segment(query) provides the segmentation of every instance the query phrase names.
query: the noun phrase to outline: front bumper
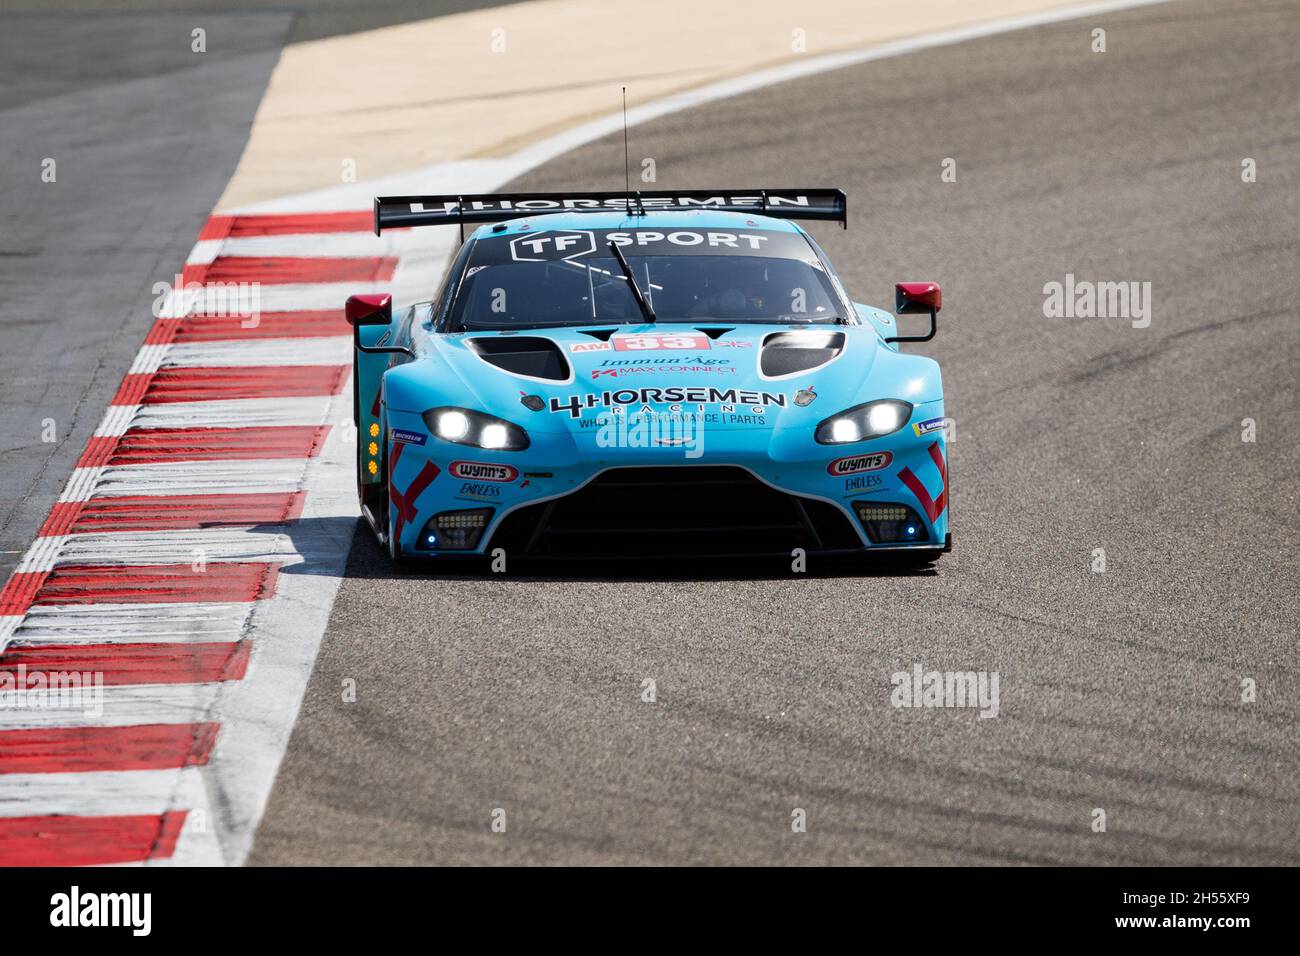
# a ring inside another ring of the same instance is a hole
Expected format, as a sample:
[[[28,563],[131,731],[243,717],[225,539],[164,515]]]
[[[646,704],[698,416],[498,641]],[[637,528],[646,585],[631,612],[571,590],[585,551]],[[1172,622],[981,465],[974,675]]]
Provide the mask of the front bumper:
[[[493,452],[449,444],[430,436],[421,444],[393,439],[423,427],[417,416],[395,413],[389,423],[390,522],[403,555],[430,557],[485,554],[502,547],[507,553],[553,556],[741,555],[784,554],[800,547],[811,554],[946,549],[949,539],[947,443],[943,430],[920,431],[912,425],[942,417],[941,402],[917,406],[911,423],[891,436],[849,445],[823,446],[768,430],[738,429],[706,433],[702,447],[611,447],[598,441],[596,433],[531,433],[532,445],[524,452]],[[449,520],[448,515],[484,515],[474,546],[448,548],[436,528],[480,519]],[[887,534],[863,518],[895,515],[894,509],[906,509],[906,519]]]

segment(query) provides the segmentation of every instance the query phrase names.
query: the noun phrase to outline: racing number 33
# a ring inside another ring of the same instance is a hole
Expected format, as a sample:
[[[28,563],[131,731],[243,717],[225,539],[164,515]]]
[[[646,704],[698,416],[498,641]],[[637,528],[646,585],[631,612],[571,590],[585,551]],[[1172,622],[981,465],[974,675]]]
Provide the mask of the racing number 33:
[[[709,336],[702,334],[669,334],[665,335],[647,334],[613,336],[614,349],[618,351],[645,350],[702,350],[710,348]]]

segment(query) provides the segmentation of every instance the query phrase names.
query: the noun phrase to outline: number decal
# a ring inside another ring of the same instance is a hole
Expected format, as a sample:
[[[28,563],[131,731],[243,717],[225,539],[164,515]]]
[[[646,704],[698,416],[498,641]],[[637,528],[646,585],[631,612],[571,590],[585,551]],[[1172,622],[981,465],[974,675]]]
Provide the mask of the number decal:
[[[709,336],[702,334],[637,334],[616,336],[611,339],[616,351],[670,350],[706,350],[711,347]]]

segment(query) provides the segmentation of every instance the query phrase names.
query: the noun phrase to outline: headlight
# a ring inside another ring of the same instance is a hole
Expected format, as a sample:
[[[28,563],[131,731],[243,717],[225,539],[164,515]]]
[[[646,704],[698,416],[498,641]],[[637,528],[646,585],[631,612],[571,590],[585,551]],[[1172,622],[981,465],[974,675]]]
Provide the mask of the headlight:
[[[494,450],[520,451],[529,447],[530,441],[525,431],[518,426],[487,414],[466,409],[445,407],[427,410],[422,416],[429,430],[437,437],[449,442]]]
[[[901,400],[887,399],[864,404],[844,411],[821,422],[817,427],[815,434],[816,442],[823,444],[844,444],[876,438],[893,433],[903,427],[911,417],[913,406],[909,403]]]

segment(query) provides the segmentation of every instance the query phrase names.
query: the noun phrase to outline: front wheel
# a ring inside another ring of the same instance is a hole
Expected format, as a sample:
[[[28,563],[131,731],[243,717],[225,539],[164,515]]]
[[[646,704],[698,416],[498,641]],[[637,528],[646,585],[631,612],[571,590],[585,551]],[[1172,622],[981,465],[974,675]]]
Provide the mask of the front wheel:
[[[392,497],[390,491],[392,477],[390,472],[388,432],[385,416],[381,414],[381,450],[380,465],[384,479],[382,486],[383,497],[381,510],[383,517],[383,535],[387,552],[392,563],[400,568],[409,562],[400,546],[396,532],[396,524],[394,520]]]
[[[394,529],[390,514],[386,523],[385,540],[388,553],[390,560],[395,564],[400,564],[403,559],[400,547]],[[386,510],[391,511],[391,502]]]

